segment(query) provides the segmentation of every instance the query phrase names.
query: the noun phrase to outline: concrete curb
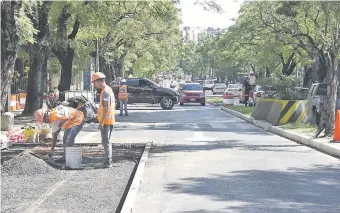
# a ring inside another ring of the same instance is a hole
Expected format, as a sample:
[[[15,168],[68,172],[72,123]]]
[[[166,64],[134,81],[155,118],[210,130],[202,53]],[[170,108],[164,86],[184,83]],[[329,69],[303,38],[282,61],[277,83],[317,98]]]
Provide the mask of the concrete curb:
[[[307,146],[315,149],[324,153],[332,156],[338,158],[340,158],[340,149],[335,148],[330,145],[328,144],[330,143],[323,143],[313,139],[284,130],[278,127],[274,126],[267,122],[263,121],[255,120],[251,117],[246,116],[241,113],[235,111],[230,109],[225,108],[227,107],[222,107],[221,109],[226,112],[244,120],[255,125],[256,126],[261,128],[267,131],[285,138],[296,142]]]
[[[120,212],[123,213],[131,213],[132,211],[133,205],[141,182],[144,169],[152,143],[150,142],[146,144],[146,145],[141,158],[138,164],[138,166],[132,182],[128,192],[127,194],[121,210]]]
[[[205,102],[208,104],[214,106],[223,106],[223,103],[216,103],[208,101]]]

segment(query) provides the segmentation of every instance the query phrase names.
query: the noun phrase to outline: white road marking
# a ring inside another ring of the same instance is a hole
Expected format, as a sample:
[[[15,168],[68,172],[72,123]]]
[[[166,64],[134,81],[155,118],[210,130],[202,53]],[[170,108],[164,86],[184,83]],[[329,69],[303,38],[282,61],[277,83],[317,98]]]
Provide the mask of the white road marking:
[[[85,134],[81,135],[80,134],[82,133],[79,133],[79,135],[77,135],[76,140],[75,142],[78,143],[86,143],[93,142],[93,141],[96,135],[97,137],[98,135],[97,139],[99,136],[99,140],[100,142],[101,138],[99,130],[95,132],[90,132],[84,135]]]
[[[27,209],[23,212],[29,213],[33,213],[36,212],[36,208],[40,205],[50,196],[59,188],[72,176],[74,175],[76,171],[71,171],[68,177],[67,177],[63,180],[60,181],[55,184],[41,196]]]
[[[217,138],[209,137],[205,137],[203,133],[204,132],[194,132],[194,137],[192,138],[187,138],[185,139],[193,142],[204,141],[215,141],[216,139]]]
[[[170,128],[170,124],[164,124],[158,125],[160,124],[155,124],[154,127],[156,129],[169,129]]]
[[[182,125],[184,129],[199,129],[198,125],[195,123],[183,123]]]
[[[223,123],[215,122],[213,123],[209,123],[210,126],[214,129],[226,129],[227,128]]]

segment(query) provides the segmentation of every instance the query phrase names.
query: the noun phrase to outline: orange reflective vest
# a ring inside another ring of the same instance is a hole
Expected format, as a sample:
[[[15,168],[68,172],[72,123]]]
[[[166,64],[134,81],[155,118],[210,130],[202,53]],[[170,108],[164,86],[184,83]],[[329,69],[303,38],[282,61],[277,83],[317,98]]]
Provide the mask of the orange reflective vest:
[[[100,102],[99,104],[97,118],[100,124],[102,122],[102,118],[104,113],[104,108],[102,104],[104,91],[105,92],[107,92],[109,94],[110,98],[108,105],[108,111],[104,118],[104,120],[103,124],[109,125],[113,125],[115,121],[115,99],[114,94],[111,88],[107,86],[103,89],[100,95]]]
[[[119,87],[118,98],[120,100],[128,100],[128,98],[127,85],[122,85]]]
[[[60,120],[67,121],[63,124],[63,128],[65,129],[68,129],[81,124],[82,123],[84,119],[84,115],[83,112],[80,111],[71,107],[67,107],[61,105],[51,110],[50,115],[50,123],[54,122],[55,121]]]

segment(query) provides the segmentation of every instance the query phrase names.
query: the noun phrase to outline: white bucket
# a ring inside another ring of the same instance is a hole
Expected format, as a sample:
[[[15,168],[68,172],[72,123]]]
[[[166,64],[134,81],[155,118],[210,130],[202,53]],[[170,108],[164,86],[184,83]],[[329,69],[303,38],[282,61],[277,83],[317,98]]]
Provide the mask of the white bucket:
[[[82,147],[66,147],[65,151],[66,159],[66,167],[68,167],[72,169],[77,169],[81,168],[82,154]]]

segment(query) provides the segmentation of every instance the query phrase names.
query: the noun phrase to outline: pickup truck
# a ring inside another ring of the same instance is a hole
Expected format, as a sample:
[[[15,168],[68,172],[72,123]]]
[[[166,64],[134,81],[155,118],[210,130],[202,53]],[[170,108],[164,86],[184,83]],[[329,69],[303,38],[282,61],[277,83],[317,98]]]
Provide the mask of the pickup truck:
[[[179,94],[175,91],[173,89],[161,87],[152,81],[148,79],[142,78],[126,78],[126,83],[128,87],[128,104],[144,103],[151,104],[160,104],[161,108],[167,110],[172,109],[174,105],[178,103],[179,99]],[[119,109],[118,97],[119,83],[122,78],[118,78],[113,81],[110,85],[115,95],[116,102],[116,109]]]
[[[313,116],[315,116],[316,122],[316,123],[318,126],[321,114],[320,104],[321,106],[322,98],[325,96],[327,96],[327,83],[313,83],[308,92],[307,100],[309,100],[311,105],[310,106],[312,110]],[[336,110],[340,110],[340,98],[337,98],[336,105]]]

